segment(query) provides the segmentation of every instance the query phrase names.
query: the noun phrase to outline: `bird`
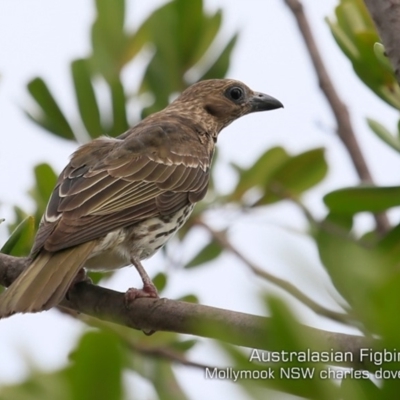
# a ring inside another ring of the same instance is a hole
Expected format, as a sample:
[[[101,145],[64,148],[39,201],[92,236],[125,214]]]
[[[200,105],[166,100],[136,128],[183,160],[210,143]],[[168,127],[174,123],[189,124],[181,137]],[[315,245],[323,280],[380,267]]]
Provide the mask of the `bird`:
[[[140,262],[156,253],[185,222],[191,213],[195,204],[205,197],[210,177],[210,169],[219,133],[233,121],[247,114],[284,107],[280,101],[266,94],[252,90],[242,82],[231,79],[212,79],[197,82],[186,89],[163,110],[150,115],[118,137],[103,136],[81,146],[73,153],[69,162],[59,176],[40,223],[29,258],[31,263],[0,296],[0,319],[16,313],[39,312],[55,307],[63,300],[71,286],[78,281],[82,270],[112,270],[131,265],[135,266],[143,282],[143,289],[129,288],[125,295],[128,302],[140,297],[158,297],[157,290]]]

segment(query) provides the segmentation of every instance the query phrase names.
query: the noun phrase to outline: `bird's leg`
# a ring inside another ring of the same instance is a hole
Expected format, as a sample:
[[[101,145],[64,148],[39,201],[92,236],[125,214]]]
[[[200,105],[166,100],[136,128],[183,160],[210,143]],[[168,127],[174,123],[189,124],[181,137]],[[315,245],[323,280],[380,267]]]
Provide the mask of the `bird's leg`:
[[[149,297],[152,298],[159,298],[157,290],[152,281],[146,272],[139,259],[135,258],[136,257],[131,257],[131,262],[137,270],[142,280],[143,284],[143,289],[129,288],[125,294],[126,301],[130,302],[137,298]]]

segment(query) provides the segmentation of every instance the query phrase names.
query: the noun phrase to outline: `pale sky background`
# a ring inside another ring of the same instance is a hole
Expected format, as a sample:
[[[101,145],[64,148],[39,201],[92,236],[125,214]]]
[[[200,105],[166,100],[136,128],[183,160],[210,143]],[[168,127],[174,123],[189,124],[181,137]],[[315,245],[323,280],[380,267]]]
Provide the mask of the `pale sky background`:
[[[291,15],[282,0],[204,0],[208,9],[224,8],[224,35],[240,30],[240,38],[233,55],[229,77],[241,80],[255,90],[266,92],[282,101],[286,109],[248,116],[234,123],[223,132],[218,141],[222,164],[218,171],[219,184],[228,191],[235,177],[226,164],[231,161],[244,166],[250,165],[266,148],[281,145],[294,154],[320,146],[325,147],[330,170],[324,182],[305,196],[306,203],[318,217],[325,213],[321,195],[333,189],[357,183],[357,178],[346,152],[334,132],[335,123],[324,98],[320,92],[301,38]],[[71,143],[60,141],[32,123],[23,114],[22,107],[30,105],[26,87],[27,82],[37,76],[43,76],[67,115],[76,115],[75,100],[72,92],[69,65],[72,60],[87,55],[90,48],[89,28],[95,16],[94,1],[0,0],[0,216],[9,220],[12,216],[11,206],[17,204],[28,211],[33,209],[26,191],[33,183],[32,166],[41,162],[49,162],[58,172],[64,167],[75,148]],[[328,307],[336,307],[330,295],[335,293],[320,265],[314,245],[306,236],[295,232],[305,229],[305,220],[292,205],[280,204],[266,209],[252,216],[237,219],[230,211],[210,216],[215,226],[224,226],[231,220],[231,239],[244,253],[267,270],[296,284],[316,300]],[[397,114],[367,89],[354,74],[349,63],[333,40],[323,17],[333,15],[335,0],[303,0],[325,62],[341,96],[348,105],[358,138],[377,183],[398,185],[400,158],[372,134],[365,123],[365,116],[373,117],[394,131]],[[19,381],[25,377],[28,370],[26,357],[45,371],[66,365],[68,355],[82,331],[80,324],[54,311],[41,314],[17,316],[0,321],[0,384]],[[257,279],[234,257],[226,256],[217,262],[191,271],[169,268],[169,286],[164,295],[172,299],[191,292],[198,294],[203,304],[256,314],[266,314],[258,296],[263,292],[283,294],[280,290]],[[192,400],[220,398],[245,399],[246,395],[234,383],[204,380],[202,371],[176,366],[180,382]],[[210,341],[205,340],[189,353],[192,360],[227,367],[228,362]],[[165,2],[157,0],[137,1],[128,1],[128,26],[135,26],[157,6]],[[288,296],[288,300],[304,322],[320,328],[347,331],[341,326],[316,316]],[[135,287],[139,277],[133,269],[123,269],[107,286],[125,292],[128,282]],[[151,387],[135,379],[132,384],[136,399],[152,398]],[[161,258],[156,256],[144,263],[151,275],[167,269]],[[126,83],[134,87],[138,82],[141,70],[131,70],[125,75]],[[369,228],[372,221],[362,216],[357,222],[360,230]],[[6,240],[6,229],[3,224],[0,228],[0,242]],[[187,248],[181,256],[188,259],[193,253],[193,248]],[[194,241],[202,242],[206,236],[202,231]],[[289,399],[294,397],[274,395],[273,399]]]

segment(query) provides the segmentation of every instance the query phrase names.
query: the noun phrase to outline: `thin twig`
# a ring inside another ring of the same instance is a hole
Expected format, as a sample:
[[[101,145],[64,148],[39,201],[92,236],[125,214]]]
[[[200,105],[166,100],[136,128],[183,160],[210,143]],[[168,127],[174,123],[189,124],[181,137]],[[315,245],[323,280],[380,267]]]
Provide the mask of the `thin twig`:
[[[220,245],[225,249],[229,251],[237,257],[254,273],[281,288],[318,314],[336,321],[347,324],[352,324],[351,320],[347,314],[332,311],[322,306],[314,301],[289,282],[283,279],[279,278],[256,265],[234,247],[222,232],[216,231],[203,221],[199,220],[198,219],[197,224],[205,228]]]
[[[284,0],[287,5],[294,15],[312,61],[317,76],[319,81],[319,85],[329,104],[335,117],[337,124],[337,134],[342,141],[349,154],[360,179],[366,183],[374,183],[367,164],[357,141],[351,122],[348,110],[346,106],[339,96],[327,71],[315,41],[308,21],[303,9],[303,6],[299,0]],[[383,234],[390,229],[390,224],[386,214],[381,213],[374,215],[376,222],[378,233]]]

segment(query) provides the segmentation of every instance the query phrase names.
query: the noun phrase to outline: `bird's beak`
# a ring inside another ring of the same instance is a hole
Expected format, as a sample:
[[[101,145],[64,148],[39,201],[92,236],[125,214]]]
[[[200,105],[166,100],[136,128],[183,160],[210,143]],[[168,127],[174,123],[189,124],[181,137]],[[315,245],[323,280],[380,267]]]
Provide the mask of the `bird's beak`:
[[[264,111],[271,110],[279,108],[283,108],[283,104],[278,100],[273,97],[263,93],[259,92],[254,92],[254,95],[250,98],[251,112]]]

